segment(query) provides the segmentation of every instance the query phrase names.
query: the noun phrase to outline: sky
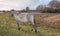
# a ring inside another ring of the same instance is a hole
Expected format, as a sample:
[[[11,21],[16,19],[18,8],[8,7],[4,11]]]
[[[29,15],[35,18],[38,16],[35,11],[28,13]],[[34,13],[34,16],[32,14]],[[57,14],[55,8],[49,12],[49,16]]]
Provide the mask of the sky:
[[[27,6],[31,8],[29,9],[34,9],[39,5],[46,5],[52,0],[0,0],[0,10],[7,10],[14,9],[18,10],[25,9]]]

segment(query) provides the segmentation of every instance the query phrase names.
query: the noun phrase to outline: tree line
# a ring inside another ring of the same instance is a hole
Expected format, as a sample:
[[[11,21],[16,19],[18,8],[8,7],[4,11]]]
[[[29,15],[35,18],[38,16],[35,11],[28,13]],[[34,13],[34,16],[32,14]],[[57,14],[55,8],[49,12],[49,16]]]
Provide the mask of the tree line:
[[[47,11],[47,13],[60,13],[60,0],[53,0],[49,2],[48,5],[38,5],[36,8],[36,10],[45,10],[42,12]],[[29,7],[26,7],[27,10],[29,10]]]
[[[52,2],[51,0],[47,6],[43,5],[41,5],[37,6],[36,10],[46,10],[48,14],[49,13],[60,13],[60,0],[52,0]]]

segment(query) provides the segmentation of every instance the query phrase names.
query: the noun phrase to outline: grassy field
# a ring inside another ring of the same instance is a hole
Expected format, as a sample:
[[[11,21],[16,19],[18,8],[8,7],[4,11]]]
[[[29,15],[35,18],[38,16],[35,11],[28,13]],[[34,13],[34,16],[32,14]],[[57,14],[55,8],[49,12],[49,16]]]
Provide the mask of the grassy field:
[[[26,23],[24,26],[23,22],[21,26],[22,26],[22,27],[20,31],[16,28],[18,28],[17,25],[16,21],[15,21],[14,17],[8,16],[0,16],[0,36],[60,36],[60,29],[55,28],[47,27],[41,24],[43,23],[39,22],[37,25],[38,27],[37,28],[38,32],[36,33],[33,31],[31,31],[32,27],[29,23]]]

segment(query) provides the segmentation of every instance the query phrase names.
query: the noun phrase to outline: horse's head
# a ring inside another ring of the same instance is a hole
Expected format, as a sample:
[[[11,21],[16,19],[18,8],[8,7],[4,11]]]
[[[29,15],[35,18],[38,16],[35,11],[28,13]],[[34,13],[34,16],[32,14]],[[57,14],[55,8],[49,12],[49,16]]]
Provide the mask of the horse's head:
[[[18,11],[12,10],[11,11],[11,16],[18,15],[20,13]]]
[[[11,16],[15,15],[14,14],[14,11],[16,10],[12,9],[11,12]]]

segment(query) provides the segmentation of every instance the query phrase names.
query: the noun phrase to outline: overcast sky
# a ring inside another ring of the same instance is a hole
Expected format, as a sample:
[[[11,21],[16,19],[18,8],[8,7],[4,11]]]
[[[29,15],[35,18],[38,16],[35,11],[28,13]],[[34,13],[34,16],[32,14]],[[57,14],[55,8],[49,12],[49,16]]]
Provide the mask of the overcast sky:
[[[31,9],[35,9],[38,5],[44,4],[42,5],[46,5],[52,0],[0,0],[0,10],[4,10],[15,9],[21,9],[19,10],[26,8],[28,5]]]

